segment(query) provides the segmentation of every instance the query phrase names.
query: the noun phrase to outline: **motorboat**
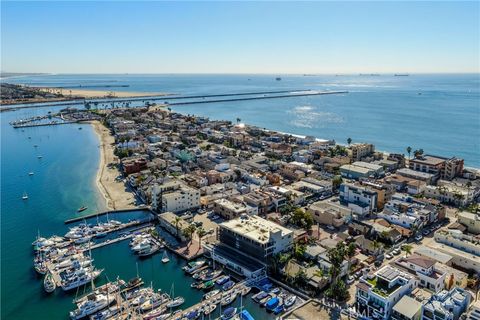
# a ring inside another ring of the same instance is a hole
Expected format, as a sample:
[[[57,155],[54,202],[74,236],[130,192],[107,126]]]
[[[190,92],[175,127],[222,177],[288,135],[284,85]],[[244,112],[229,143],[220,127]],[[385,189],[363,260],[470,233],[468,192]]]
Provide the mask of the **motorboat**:
[[[191,274],[203,266],[206,262],[205,260],[198,260],[200,261],[196,261],[188,263],[187,266],[184,267],[185,272]]]
[[[56,288],[56,284],[53,278],[53,276],[50,272],[48,273],[47,273],[44,279],[44,290],[48,293],[52,293]]]
[[[222,271],[223,270],[215,270],[217,271],[213,271],[209,272],[202,277],[201,279],[204,281],[208,281],[216,278],[221,275]]]
[[[110,305],[114,301],[114,297],[108,297],[104,295],[100,294],[101,295],[92,295],[92,299],[89,299],[79,304],[76,310],[70,312],[70,318],[73,320],[82,319],[103,309]]]
[[[234,318],[237,312],[237,308],[232,307],[228,307],[230,308],[225,309],[221,316],[221,319],[224,320],[229,320]]]
[[[230,280],[222,286],[222,290],[225,291],[226,291],[232,288],[235,284],[235,282],[234,282]]]
[[[165,250],[162,257],[162,263],[168,263],[170,260],[168,256],[167,251]]]
[[[297,298],[295,295],[291,295],[287,297],[284,302],[284,306],[287,308],[291,307],[295,302]]]
[[[204,315],[208,315],[212,313],[216,309],[217,305],[212,303],[213,304],[209,304],[205,306],[203,311]]]
[[[138,255],[141,257],[146,257],[152,255],[158,251],[160,249],[158,245],[150,245],[150,246],[142,250],[138,251]]]
[[[165,294],[155,293],[146,301],[141,305],[141,310],[145,312],[145,311],[152,310],[156,308],[167,301],[170,297],[169,296]]]
[[[215,281],[216,284],[218,285],[222,285],[229,281],[230,280],[230,276],[226,275],[222,276]]]
[[[94,315],[90,316],[90,320],[100,320],[113,319],[113,317],[121,311],[121,308],[118,306],[112,306],[112,307],[96,313]]]
[[[252,298],[256,303],[257,301],[257,303],[269,295],[266,292],[262,291],[260,291],[260,292],[252,296]]]
[[[203,299],[206,300],[208,300],[214,296],[220,293],[220,290],[216,289],[217,290],[213,290],[203,295]]]
[[[241,291],[241,295],[244,296],[248,294],[251,290],[252,288],[248,286],[246,286],[242,288]]]
[[[238,292],[234,291],[223,298],[220,303],[222,307],[223,306],[226,306],[232,303],[237,297],[237,293]]]
[[[76,274],[73,278],[69,279],[63,280],[61,286],[64,291],[68,291],[69,290],[74,289],[87,283],[96,279],[103,271],[103,269],[100,270],[84,271],[83,271]]]
[[[265,307],[267,311],[272,311],[278,306],[280,301],[278,297],[273,297],[266,302]]]
[[[246,310],[245,309],[238,315],[240,316],[240,320],[255,320],[251,314]]]
[[[206,282],[205,282],[203,286],[203,290],[205,290],[205,291],[209,290],[215,286],[215,283],[211,280]]]

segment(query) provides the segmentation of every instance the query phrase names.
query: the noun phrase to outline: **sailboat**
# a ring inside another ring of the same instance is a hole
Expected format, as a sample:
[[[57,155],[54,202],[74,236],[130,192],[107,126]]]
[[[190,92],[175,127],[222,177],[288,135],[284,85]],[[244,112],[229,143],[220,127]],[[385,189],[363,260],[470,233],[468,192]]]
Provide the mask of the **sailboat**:
[[[166,250],[164,250],[163,256],[161,261],[163,262],[161,263],[167,263],[171,260],[169,258]]]
[[[171,287],[170,297],[172,297],[172,300],[165,306],[168,308],[173,308],[179,306],[185,302],[184,298],[180,296],[174,298],[174,283],[172,283],[172,289]]]
[[[23,200],[27,200],[28,198],[28,194],[25,192],[24,191],[22,198]]]

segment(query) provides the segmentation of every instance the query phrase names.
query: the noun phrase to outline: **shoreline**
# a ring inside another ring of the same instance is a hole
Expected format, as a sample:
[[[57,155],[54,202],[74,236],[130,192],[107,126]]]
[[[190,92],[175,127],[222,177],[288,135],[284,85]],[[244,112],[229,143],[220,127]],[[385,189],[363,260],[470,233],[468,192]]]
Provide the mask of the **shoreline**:
[[[99,90],[83,88],[68,88],[46,87],[30,87],[43,91],[52,92],[64,94],[65,98],[66,97],[70,96],[70,98],[79,97],[87,99],[100,98],[128,98],[152,96],[165,96],[169,93],[155,92],[133,92],[125,91],[103,90]]]
[[[109,167],[109,163],[116,163],[116,158],[113,153],[115,148],[111,145],[114,143],[114,139],[109,130],[100,121],[90,121],[89,123],[91,124],[98,139],[100,152],[100,158],[99,165],[96,176],[96,184],[99,191],[105,200],[106,207],[108,210],[131,209],[139,208],[135,204],[135,196],[132,192],[128,191],[123,179],[120,182],[115,179],[120,175],[120,171],[114,167]]]

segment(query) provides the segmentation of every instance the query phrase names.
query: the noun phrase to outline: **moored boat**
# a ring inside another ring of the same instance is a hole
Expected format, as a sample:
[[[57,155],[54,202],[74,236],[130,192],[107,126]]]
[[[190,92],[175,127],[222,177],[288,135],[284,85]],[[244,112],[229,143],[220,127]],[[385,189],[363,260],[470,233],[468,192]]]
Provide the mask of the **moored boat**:
[[[85,206],[80,207],[78,210],[77,208],[77,212],[82,212],[86,210],[88,208]]]
[[[233,319],[237,312],[237,308],[232,307],[228,307],[230,308],[225,309],[221,316],[221,319],[224,320],[228,320]]]
[[[44,290],[48,293],[54,292],[56,288],[56,284],[53,278],[53,275],[49,272],[48,272],[45,277],[44,280]]]
[[[222,276],[215,281],[217,285],[222,285],[229,281],[230,280],[230,276],[226,275],[225,275],[223,276]]]
[[[82,319],[103,309],[110,305],[114,300],[114,298],[105,296],[105,295],[100,294],[98,295],[92,295],[90,300],[88,299],[80,304],[79,304],[77,310],[71,311],[69,315],[72,320]]]
[[[185,302],[184,298],[182,297],[176,297],[176,298],[172,300],[172,301],[167,304],[168,309],[169,308],[173,308],[179,306]]]

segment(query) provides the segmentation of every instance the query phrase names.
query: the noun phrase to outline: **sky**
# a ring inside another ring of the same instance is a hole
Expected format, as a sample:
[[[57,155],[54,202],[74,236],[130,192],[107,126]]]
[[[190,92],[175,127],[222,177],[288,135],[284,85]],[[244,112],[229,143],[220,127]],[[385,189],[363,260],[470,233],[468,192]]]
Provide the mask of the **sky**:
[[[265,2],[160,2],[96,1],[26,2],[1,0],[1,71],[6,72],[86,73],[321,73],[329,74],[348,73],[451,73],[480,72],[480,2],[378,2]]]

